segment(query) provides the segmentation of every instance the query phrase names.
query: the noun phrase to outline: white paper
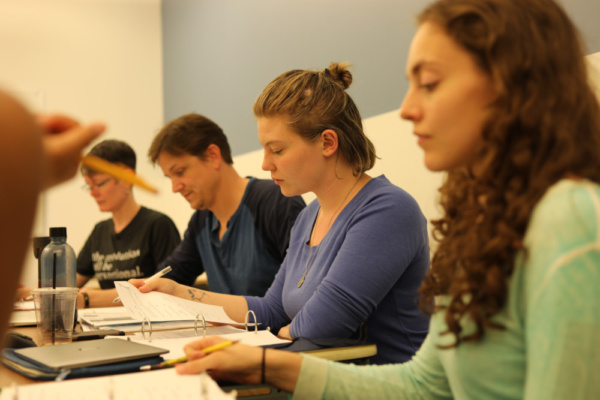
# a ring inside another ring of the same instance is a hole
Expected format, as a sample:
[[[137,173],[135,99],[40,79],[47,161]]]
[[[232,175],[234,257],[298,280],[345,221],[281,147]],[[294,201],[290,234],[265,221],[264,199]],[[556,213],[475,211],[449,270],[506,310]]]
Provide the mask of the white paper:
[[[166,399],[189,400],[227,400],[236,398],[235,392],[225,393],[207,374],[193,375],[178,375],[173,368],[113,376],[68,380],[60,382],[39,383],[3,388],[0,396],[0,400],[110,400],[162,400]]]
[[[15,310],[35,310],[35,307],[34,300],[20,300],[16,302],[15,301],[13,308]]]
[[[91,308],[83,310],[79,310],[79,321],[84,332],[99,329],[117,329],[126,333],[133,332],[141,332],[142,321],[131,318],[125,307],[121,306],[119,307]],[[201,323],[195,324],[194,321],[172,321],[168,322],[154,322],[150,324],[153,332],[188,328],[192,329],[197,324],[199,331],[203,324]],[[208,322],[206,326],[212,326]]]
[[[151,322],[170,321],[193,321],[201,316],[208,322],[212,322],[239,325],[241,324],[229,318],[222,307],[200,303],[182,299],[171,295],[155,291],[147,293],[142,293],[135,287],[128,282],[124,281],[115,281],[115,287],[124,306],[130,314],[133,319],[143,320],[147,317]]]
[[[12,326],[23,326],[36,325],[37,323],[36,319],[35,310],[29,310],[25,311],[13,311],[10,318],[9,325]]]
[[[142,337],[140,333],[126,338],[120,337],[118,338],[125,339],[129,338],[130,340],[151,345],[169,350],[163,357],[167,359],[173,359],[185,356],[183,349],[185,345],[202,338],[204,336],[195,336],[192,329],[191,331],[184,331],[162,332],[152,334],[149,340]],[[289,340],[282,339],[277,337],[269,331],[265,330],[259,331],[247,331],[238,329],[231,327],[226,327],[229,329],[219,331],[219,328],[226,328],[224,327],[213,327],[207,330],[207,336],[212,335],[217,335],[225,339],[232,340],[238,340],[245,345],[262,346],[276,344],[290,343]]]

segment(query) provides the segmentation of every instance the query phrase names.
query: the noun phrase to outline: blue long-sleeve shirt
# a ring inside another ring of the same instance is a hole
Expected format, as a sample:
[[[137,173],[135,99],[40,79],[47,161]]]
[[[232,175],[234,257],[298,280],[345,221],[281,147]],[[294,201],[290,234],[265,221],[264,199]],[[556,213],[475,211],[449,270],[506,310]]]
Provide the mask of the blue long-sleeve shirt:
[[[307,245],[320,205],[316,199],[300,214],[291,232],[290,244],[286,258],[272,285],[263,298],[246,296],[248,307],[255,312],[259,322],[274,329],[278,329],[291,323],[290,333],[293,338],[303,337],[308,339],[362,337],[377,345],[378,354],[370,359],[373,364],[408,361],[420,346],[428,331],[428,318],[418,310],[418,289],[429,265],[429,252],[426,220],[416,202],[410,195],[381,176],[368,182],[340,213],[322,242],[312,249]],[[308,263],[309,267],[304,284],[298,289],[298,284]]]

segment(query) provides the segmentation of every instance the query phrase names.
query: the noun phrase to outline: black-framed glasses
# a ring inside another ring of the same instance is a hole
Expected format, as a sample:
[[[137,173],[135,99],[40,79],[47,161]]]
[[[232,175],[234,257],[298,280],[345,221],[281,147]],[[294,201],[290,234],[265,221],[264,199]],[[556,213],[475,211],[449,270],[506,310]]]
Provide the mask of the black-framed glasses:
[[[94,188],[101,188],[105,185],[111,180],[114,178],[110,177],[98,183],[93,183],[93,181],[91,185],[86,184],[82,186],[82,189],[89,192],[90,191]]]

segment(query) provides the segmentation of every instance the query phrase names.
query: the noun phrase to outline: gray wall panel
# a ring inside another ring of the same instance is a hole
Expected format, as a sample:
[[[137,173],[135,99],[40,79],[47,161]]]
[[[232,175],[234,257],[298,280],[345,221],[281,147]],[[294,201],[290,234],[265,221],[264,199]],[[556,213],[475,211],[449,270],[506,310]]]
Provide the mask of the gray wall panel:
[[[212,118],[224,129],[230,140],[235,155],[259,149],[252,107],[253,102],[267,83],[280,73],[295,68],[324,68],[332,61],[350,61],[353,65],[352,71],[355,80],[349,91],[365,118],[392,110],[399,106],[407,86],[404,76],[404,65],[409,44],[416,27],[414,21],[416,13],[431,1],[425,0],[306,0],[301,1],[279,0],[163,0],[163,21],[164,81],[165,103],[164,117],[166,121],[185,113],[194,111]],[[600,28],[597,23],[600,10],[600,0],[564,0],[565,7],[582,31],[590,52],[600,51]]]

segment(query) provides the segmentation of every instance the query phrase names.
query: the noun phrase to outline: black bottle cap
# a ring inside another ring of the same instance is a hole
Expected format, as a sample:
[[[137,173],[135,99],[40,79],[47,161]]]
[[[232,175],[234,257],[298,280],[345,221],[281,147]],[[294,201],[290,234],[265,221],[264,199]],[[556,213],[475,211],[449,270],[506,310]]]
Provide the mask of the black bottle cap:
[[[50,237],[67,237],[67,228],[65,227],[51,227],[49,231],[50,235]]]

